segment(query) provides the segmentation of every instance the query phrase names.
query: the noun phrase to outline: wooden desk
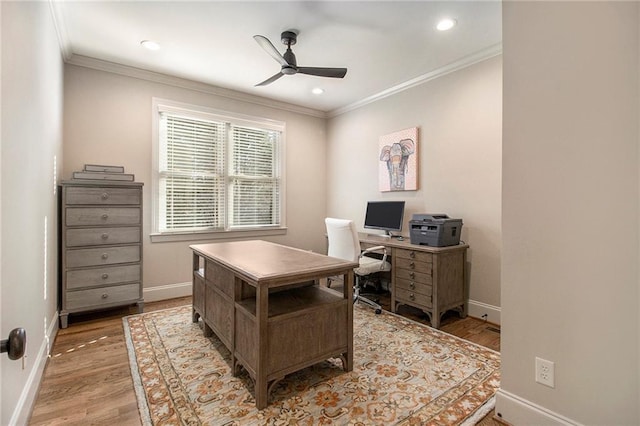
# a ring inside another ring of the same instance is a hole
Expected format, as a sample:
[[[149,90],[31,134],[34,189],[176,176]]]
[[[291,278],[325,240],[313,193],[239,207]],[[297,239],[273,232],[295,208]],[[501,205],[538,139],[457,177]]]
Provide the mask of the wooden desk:
[[[213,331],[232,353],[233,375],[241,364],[255,381],[255,395],[257,409],[267,407],[269,392],[278,381],[288,374],[332,357],[341,357],[345,372],[353,369],[353,269],[359,264],[264,241],[239,241],[189,246],[193,251],[193,321],[203,318],[204,334],[208,337]],[[345,284],[342,296],[320,285],[319,279],[343,274]]]
[[[467,300],[465,288],[465,269],[467,244],[444,247],[434,247],[412,244],[408,240],[398,241],[395,237],[389,238],[364,233],[360,233],[359,237],[362,248],[380,245],[386,246],[392,259],[391,286],[391,309],[394,313],[399,305],[404,304],[418,308],[427,314],[434,328],[439,328],[441,317],[447,310],[456,309],[462,317],[466,317],[467,311]]]

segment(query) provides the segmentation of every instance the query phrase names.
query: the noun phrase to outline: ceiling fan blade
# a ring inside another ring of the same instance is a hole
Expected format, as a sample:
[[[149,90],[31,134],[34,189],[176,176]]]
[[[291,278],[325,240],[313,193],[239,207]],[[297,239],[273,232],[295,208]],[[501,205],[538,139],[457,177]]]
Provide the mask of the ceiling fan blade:
[[[288,63],[280,53],[266,37],[259,35],[254,35],[253,37],[260,46],[279,63],[284,66],[289,65]]]
[[[298,67],[297,69],[299,73],[310,75],[326,77],[339,78],[343,78],[347,72],[347,68],[333,68],[311,67]]]
[[[255,85],[255,87],[260,86],[264,86],[269,84],[275,81],[284,75],[282,72],[280,72],[276,74],[264,81]]]

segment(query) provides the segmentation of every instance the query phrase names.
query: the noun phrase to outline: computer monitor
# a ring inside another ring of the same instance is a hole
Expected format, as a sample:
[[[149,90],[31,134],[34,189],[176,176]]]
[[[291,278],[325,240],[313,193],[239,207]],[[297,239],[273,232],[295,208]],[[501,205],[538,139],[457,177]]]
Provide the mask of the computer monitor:
[[[367,206],[364,224],[364,228],[371,229],[385,230],[387,235],[391,236],[391,231],[401,231],[402,228],[405,202],[403,201],[368,201]]]

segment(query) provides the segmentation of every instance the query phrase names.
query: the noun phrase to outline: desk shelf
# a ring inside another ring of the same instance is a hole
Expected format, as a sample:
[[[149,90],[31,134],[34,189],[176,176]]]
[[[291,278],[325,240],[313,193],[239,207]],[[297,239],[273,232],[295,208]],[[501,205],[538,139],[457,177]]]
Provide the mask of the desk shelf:
[[[308,311],[321,308],[325,305],[330,304],[341,303],[344,299],[334,292],[318,286],[313,285],[289,290],[270,293],[269,300],[269,308],[268,317],[270,320],[277,319],[278,316],[295,314],[296,316],[301,311]],[[237,302],[237,306],[243,309],[249,316],[256,316],[256,302],[255,298],[246,298]]]

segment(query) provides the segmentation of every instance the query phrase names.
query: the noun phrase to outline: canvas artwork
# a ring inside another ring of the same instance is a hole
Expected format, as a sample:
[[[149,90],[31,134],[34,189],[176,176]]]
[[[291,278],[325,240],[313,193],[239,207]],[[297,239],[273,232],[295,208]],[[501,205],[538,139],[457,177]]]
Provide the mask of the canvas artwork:
[[[379,145],[380,147],[379,184],[379,188],[381,192],[398,191],[403,191],[418,190],[417,185],[418,181],[417,177],[418,171],[417,159],[418,155],[418,127],[413,127],[386,135],[380,137]]]

